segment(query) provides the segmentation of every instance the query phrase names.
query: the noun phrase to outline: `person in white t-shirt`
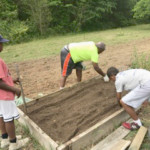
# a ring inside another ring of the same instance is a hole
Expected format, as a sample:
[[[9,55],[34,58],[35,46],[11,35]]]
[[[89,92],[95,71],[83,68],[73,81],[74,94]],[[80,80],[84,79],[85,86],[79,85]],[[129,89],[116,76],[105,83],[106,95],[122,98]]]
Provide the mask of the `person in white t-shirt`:
[[[115,84],[117,95],[117,99],[120,106],[122,106],[131,117],[133,119],[133,123],[126,123],[126,122],[122,124],[125,128],[130,129],[130,130],[137,129],[141,126],[142,126],[141,120],[138,117],[134,109],[138,108],[139,107],[143,104],[144,105],[148,105],[148,101],[150,98],[150,72],[144,69],[130,69],[125,71],[119,72],[119,70],[118,69],[114,67],[110,67],[107,71],[107,76],[108,74],[109,79],[115,82]],[[125,89],[125,91],[130,91],[129,93],[122,97],[122,93]]]

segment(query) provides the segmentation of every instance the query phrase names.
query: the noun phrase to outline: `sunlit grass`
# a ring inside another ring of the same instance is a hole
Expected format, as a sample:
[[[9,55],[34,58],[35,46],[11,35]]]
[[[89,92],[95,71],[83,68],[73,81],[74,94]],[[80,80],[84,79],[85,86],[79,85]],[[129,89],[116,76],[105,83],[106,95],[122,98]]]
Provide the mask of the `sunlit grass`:
[[[4,47],[4,50],[0,55],[7,63],[11,63],[12,62],[29,60],[36,59],[53,56],[54,57],[59,54],[60,51],[63,46],[71,42],[91,41],[92,41],[96,42],[101,41],[105,42],[107,46],[110,45],[114,45],[118,44],[125,43],[136,40],[150,38],[150,23],[145,25],[132,26],[130,27],[113,29],[109,30],[90,32],[86,33],[74,34],[70,34],[63,36],[50,36],[49,38],[43,39],[36,39],[30,42],[26,43],[19,44],[13,45],[9,45]]]
[[[136,50],[135,50],[132,57],[131,68],[135,68],[133,69],[137,68],[141,68],[145,69],[150,70],[150,52],[144,53],[144,52],[139,54]]]

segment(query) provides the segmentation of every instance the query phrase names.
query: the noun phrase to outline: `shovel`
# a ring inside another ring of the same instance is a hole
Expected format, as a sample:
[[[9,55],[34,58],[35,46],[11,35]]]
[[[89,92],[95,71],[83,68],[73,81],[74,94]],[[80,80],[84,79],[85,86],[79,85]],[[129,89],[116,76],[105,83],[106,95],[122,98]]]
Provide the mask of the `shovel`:
[[[24,106],[25,112],[27,115],[27,108],[26,104],[25,97],[22,84],[21,81],[19,69],[18,64],[16,64],[16,70],[19,81],[19,83],[22,95]]]

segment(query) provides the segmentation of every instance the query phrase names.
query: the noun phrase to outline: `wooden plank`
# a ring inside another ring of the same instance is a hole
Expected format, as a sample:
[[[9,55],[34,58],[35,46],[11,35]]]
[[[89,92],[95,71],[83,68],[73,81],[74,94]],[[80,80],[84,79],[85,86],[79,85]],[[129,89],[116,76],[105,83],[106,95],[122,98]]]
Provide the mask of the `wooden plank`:
[[[119,110],[103,120],[99,122],[84,132],[73,138],[69,141],[62,145],[58,147],[58,150],[64,150],[68,149],[75,150],[85,149],[90,147],[99,141],[110,133],[111,133],[113,129],[121,123],[121,122],[126,120],[129,119],[129,115],[123,110],[125,109],[121,109]]]
[[[128,150],[139,150],[141,145],[146,133],[147,133],[147,128],[146,128],[143,126],[141,126],[136,135]]]
[[[48,150],[69,150],[67,149],[75,150],[79,150],[88,147],[88,148],[90,147],[106,136],[110,133],[111,133],[113,129],[117,126],[123,121],[127,120],[129,117],[129,115],[122,109],[114,113],[105,119],[99,122],[84,132],[73,138],[69,141],[64,144],[60,145],[59,145],[54,141],[42,130],[26,115],[18,108],[19,114],[20,112],[20,117],[19,122],[20,122],[29,128],[31,134],[38,140],[40,144],[46,148]]]
[[[23,125],[28,127],[30,131],[31,134],[37,139],[40,144],[48,150],[56,150],[58,146],[58,144],[54,141],[40,128],[25,114],[18,108],[18,111],[20,115],[20,117],[18,121],[23,124]]]
[[[148,137],[150,141],[150,126],[148,129]]]
[[[110,150],[124,150],[130,145],[131,141],[127,140],[124,140],[123,139],[119,140],[113,147],[112,146]]]
[[[122,126],[121,126],[118,128],[104,139],[101,141],[90,150],[108,150],[112,149],[112,146],[116,144],[117,142],[118,144],[118,140],[119,141],[125,137],[130,131],[131,130],[126,129]],[[131,120],[130,120],[127,122],[131,122]]]

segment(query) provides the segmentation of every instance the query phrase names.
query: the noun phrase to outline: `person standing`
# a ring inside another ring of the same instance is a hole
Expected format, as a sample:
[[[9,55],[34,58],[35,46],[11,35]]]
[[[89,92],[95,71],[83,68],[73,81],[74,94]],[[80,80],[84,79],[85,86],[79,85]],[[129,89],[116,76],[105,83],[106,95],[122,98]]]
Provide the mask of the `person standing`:
[[[21,93],[20,89],[14,87],[14,83],[19,82],[18,79],[14,80],[12,78],[8,68],[4,61],[0,58],[0,130],[2,135],[1,144],[1,148],[5,148],[8,146],[9,146],[9,150],[15,150],[21,148],[25,146],[29,140],[29,138],[21,139],[20,140],[21,136],[18,136],[18,139],[17,139],[15,131],[15,127],[14,120],[19,118],[19,113],[18,115],[17,107],[14,100],[16,94],[19,98],[21,94]],[[3,43],[7,42],[10,40],[4,39],[0,34],[0,52],[2,52],[3,48]]]

